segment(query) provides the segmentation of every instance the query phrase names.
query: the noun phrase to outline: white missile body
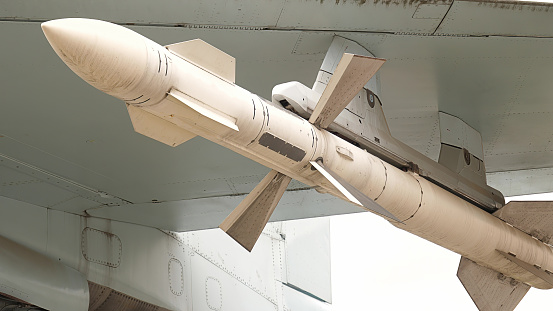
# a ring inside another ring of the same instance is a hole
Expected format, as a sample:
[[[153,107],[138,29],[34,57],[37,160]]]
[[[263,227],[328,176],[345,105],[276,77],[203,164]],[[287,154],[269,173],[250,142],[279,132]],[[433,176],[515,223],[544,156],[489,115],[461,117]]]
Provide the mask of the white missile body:
[[[127,102],[135,130],[170,145],[178,145],[197,134],[292,178],[368,208],[356,195],[348,197],[348,187],[356,189],[363,195],[373,200],[396,217],[400,222],[388,218],[392,224],[462,255],[481,265],[538,288],[553,288],[552,284],[509,259],[509,255],[549,274],[553,269],[553,252],[551,247],[412,172],[401,170],[298,116],[235,85],[233,59],[201,41],[191,41],[164,47],[124,27],[105,22],[82,19],[64,19],[44,23],[42,27],[51,45],[64,62],[79,76],[98,89]],[[322,175],[326,171],[339,175],[339,181]],[[321,158],[322,166],[315,170],[316,165]],[[258,196],[251,199],[256,202],[262,199]],[[345,190],[339,189],[341,184],[345,185]],[[256,193],[263,193],[262,186]]]

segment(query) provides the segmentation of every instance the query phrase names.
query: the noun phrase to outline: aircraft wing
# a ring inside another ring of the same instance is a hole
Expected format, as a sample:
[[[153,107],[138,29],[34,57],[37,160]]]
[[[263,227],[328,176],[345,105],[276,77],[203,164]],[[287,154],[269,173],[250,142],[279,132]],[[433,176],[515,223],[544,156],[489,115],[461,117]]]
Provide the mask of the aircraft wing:
[[[489,184],[507,195],[552,191],[553,154],[551,118],[553,47],[553,10],[551,4],[501,1],[273,1],[215,1],[179,2],[117,1],[101,5],[96,2],[58,0],[47,4],[7,1],[0,7],[0,36],[3,40],[0,50],[0,99],[0,195],[49,208],[148,225],[178,231],[215,227],[267,173],[268,169],[198,136],[174,148],[135,133],[123,103],[96,90],[74,75],[53,52],[40,29],[40,22],[69,16],[95,18],[122,24],[164,45],[197,38],[201,38],[236,58],[236,84],[269,99],[273,85],[294,80],[311,86],[333,37],[337,35],[356,41],[376,56],[388,60],[381,70],[381,100],[393,135],[433,159],[437,159],[440,146],[439,111],[455,115],[481,133]],[[293,181],[279,206],[272,220],[280,220],[329,215],[359,211],[355,207]],[[302,209],[293,208],[301,202]]]

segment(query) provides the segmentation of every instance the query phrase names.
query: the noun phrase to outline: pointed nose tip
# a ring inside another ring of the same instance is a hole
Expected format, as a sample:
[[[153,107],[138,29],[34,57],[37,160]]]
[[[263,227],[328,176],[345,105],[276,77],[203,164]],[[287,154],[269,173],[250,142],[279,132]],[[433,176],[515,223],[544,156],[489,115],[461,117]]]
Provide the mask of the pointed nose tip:
[[[110,34],[112,28],[117,28],[117,25],[102,21],[89,19],[77,18],[67,18],[48,21],[41,24],[41,27],[48,41],[57,53],[60,54],[60,51],[65,51],[76,48],[76,46],[80,46],[93,44],[96,37],[100,34]]]
[[[48,41],[54,50],[70,69],[91,85],[115,97],[126,89],[131,89],[141,77],[144,69],[147,65],[147,51],[143,37],[127,28],[107,22],[97,20],[77,18],[68,18],[49,21],[41,24],[42,29]]]
[[[52,20],[50,21],[42,22],[41,27],[46,36],[48,36],[53,32],[56,27],[59,27],[60,24],[64,24],[63,20]]]
[[[53,48],[57,51],[62,47],[64,43],[71,42],[71,36],[70,34],[76,30],[72,30],[71,22],[65,19],[55,20],[45,22],[40,25],[48,41]]]

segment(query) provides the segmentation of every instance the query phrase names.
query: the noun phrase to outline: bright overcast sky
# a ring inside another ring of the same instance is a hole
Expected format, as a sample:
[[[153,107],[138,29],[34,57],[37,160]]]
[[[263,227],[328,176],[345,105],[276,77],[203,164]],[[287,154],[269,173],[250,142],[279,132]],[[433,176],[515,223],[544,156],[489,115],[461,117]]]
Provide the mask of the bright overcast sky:
[[[333,310],[394,310],[455,311],[478,310],[456,276],[460,255],[452,252],[416,236],[396,228],[383,219],[370,213],[331,216],[331,235]],[[515,311],[535,311],[552,309],[553,291],[547,291],[531,288]],[[553,194],[543,194],[527,198],[515,198],[519,200],[553,200]]]

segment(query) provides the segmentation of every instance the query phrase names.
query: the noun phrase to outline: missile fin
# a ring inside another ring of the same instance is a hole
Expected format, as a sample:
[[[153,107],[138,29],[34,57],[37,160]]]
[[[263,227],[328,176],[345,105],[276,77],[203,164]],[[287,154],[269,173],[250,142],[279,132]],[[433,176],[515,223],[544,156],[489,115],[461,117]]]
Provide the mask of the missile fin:
[[[496,250],[506,258],[541,279],[553,286],[553,272],[545,270],[538,266],[526,262],[522,260],[517,258],[516,255],[498,250]]]
[[[494,310],[513,311],[531,287],[530,286],[506,276],[496,271],[477,264],[465,257],[462,257],[459,265],[457,276],[480,311]]]
[[[207,118],[231,129],[236,131],[240,131],[236,124],[236,120],[229,116],[206,105],[200,101],[185,94],[175,89],[171,89],[168,95],[168,99],[176,102],[181,103],[187,106],[201,115]]]
[[[362,206],[371,211],[394,221],[401,222],[398,218],[374,201],[360,191],[352,185],[347,182],[334,172],[325,167],[321,162],[315,161],[310,161],[311,164],[329,181],[350,201],[355,204]]]
[[[186,41],[165,46],[169,51],[177,56],[186,60],[230,82],[235,83],[235,58],[227,54],[213,46],[200,39]]]
[[[133,127],[136,132],[173,147],[181,144],[195,137],[196,135],[179,127],[172,123],[135,106],[127,104],[128,111]]]
[[[327,128],[359,92],[378,70],[385,61],[384,59],[344,53],[333,74],[328,84],[322,94],[309,120],[309,122],[321,128]]]
[[[273,169],[231,213],[219,226],[225,232],[247,250],[251,252],[269,219],[291,180],[291,178],[274,170]]]
[[[547,244],[553,244],[553,201],[512,201],[493,213],[493,215],[512,225],[516,228],[534,237]]]

